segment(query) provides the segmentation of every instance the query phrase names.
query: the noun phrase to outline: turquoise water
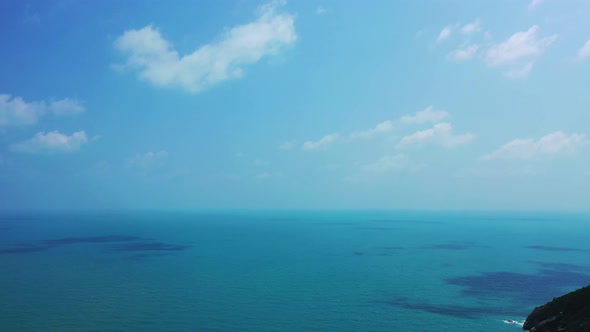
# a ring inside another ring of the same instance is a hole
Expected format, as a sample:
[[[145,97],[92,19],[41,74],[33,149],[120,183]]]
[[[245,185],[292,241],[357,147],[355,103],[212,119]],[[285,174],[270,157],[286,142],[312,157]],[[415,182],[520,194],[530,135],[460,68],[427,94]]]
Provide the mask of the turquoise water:
[[[590,283],[590,215],[549,213],[401,212],[390,211],[274,212],[238,212],[176,213],[66,213],[5,215],[0,218],[0,331],[482,331],[518,331],[520,327],[503,323],[504,319],[523,320],[534,307],[564,293]]]

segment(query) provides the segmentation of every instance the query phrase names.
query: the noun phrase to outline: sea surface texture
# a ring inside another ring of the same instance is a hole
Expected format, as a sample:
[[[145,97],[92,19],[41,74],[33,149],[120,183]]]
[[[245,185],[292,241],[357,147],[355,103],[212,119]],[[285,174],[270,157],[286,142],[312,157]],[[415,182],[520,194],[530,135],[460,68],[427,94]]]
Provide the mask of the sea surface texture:
[[[590,215],[569,213],[540,213],[348,211],[218,212],[59,213],[4,214],[0,219],[0,331],[425,331],[519,331],[520,326],[503,322],[508,319],[522,321],[535,306],[590,283]]]

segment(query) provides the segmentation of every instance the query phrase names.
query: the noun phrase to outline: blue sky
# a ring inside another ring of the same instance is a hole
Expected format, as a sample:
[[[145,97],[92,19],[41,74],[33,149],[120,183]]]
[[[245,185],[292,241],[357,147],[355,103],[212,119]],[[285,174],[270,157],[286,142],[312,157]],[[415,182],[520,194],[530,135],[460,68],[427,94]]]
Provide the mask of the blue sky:
[[[383,208],[406,209],[524,209],[587,210],[590,191],[590,0],[419,1],[289,1],[15,1],[0,2],[0,209],[224,209],[325,209]]]

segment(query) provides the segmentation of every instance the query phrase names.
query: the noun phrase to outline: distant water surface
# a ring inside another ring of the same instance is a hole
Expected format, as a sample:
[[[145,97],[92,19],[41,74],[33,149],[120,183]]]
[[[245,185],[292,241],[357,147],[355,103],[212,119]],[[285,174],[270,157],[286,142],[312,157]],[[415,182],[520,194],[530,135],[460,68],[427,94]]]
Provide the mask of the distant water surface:
[[[219,212],[66,213],[24,213],[0,215],[0,331],[402,331],[517,331],[520,327],[502,323],[504,319],[523,320],[534,307],[562,294],[590,283],[590,216],[585,214],[551,213],[348,211],[240,211]]]

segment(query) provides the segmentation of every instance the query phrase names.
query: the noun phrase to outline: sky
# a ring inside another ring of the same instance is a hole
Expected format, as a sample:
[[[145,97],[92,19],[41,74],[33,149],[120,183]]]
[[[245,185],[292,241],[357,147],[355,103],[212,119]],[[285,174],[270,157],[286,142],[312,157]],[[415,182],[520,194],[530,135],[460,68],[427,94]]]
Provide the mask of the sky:
[[[213,1],[165,0],[93,1],[6,0],[0,6],[0,210],[205,209],[397,209],[446,210],[590,210],[590,0],[408,1]]]

